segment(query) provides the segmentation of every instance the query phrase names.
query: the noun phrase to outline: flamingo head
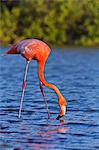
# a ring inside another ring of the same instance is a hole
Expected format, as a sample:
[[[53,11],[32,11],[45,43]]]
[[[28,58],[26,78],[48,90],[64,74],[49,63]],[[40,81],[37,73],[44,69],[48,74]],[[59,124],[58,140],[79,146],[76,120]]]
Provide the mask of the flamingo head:
[[[65,115],[66,111],[66,101],[64,97],[60,97],[58,100],[58,103],[60,108],[60,112],[57,118],[56,119],[58,120]]]

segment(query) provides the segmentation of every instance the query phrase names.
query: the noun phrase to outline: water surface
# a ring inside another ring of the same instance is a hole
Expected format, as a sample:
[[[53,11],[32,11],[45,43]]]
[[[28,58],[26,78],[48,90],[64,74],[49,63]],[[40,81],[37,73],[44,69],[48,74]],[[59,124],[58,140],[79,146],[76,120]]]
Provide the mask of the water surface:
[[[37,71],[37,65],[36,61],[32,61],[29,67],[27,82],[27,86],[26,90],[21,117],[22,118],[18,119],[18,113],[21,94],[23,77],[25,65],[25,59],[18,55],[14,55],[10,56],[0,57],[0,150],[14,150],[15,148],[19,148],[19,150],[69,150],[99,150],[99,50],[94,48],[90,49],[80,49],[82,48],[74,49],[68,48],[66,49],[61,49],[53,50],[46,64],[45,69],[45,76],[46,80],[58,86],[64,96],[67,100],[67,112],[64,118],[59,121],[55,119],[59,112],[59,108],[57,104],[57,97],[54,92],[50,89],[44,87],[46,98],[48,102],[49,110],[51,114],[51,117],[48,121],[44,102],[39,88],[39,83]],[[7,48],[1,48],[0,53],[4,52]]]

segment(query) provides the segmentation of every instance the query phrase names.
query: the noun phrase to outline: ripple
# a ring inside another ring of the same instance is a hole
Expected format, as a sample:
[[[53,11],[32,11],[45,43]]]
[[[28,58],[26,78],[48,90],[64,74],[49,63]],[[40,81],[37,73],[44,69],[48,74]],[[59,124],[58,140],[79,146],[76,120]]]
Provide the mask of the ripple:
[[[31,63],[30,68],[31,68],[28,74],[27,82],[27,86],[23,103],[21,118],[19,120],[18,115],[19,107],[22,88],[21,89],[22,84],[25,62],[23,58],[18,56],[12,57],[6,57],[6,59],[0,58],[1,71],[0,72],[0,133],[1,137],[0,144],[0,148],[3,150],[29,150],[41,150],[45,149],[60,150],[85,149],[90,150],[99,149],[99,75],[99,70],[96,68],[99,68],[99,63],[97,63],[99,58],[99,51],[91,50],[92,52],[86,49],[86,53],[81,50],[69,50],[70,51],[59,52],[61,51],[52,52],[56,54],[50,56],[46,65],[45,72],[45,77],[47,77],[48,81],[53,83],[58,86],[64,96],[67,100],[67,111],[65,117],[60,121],[55,119],[59,112],[59,108],[57,98],[53,90],[44,87],[44,89],[51,117],[52,118],[48,119],[43,98],[39,88],[39,82],[37,72],[37,65],[35,62]],[[61,58],[58,64],[59,58]],[[9,67],[7,66],[9,61]]]

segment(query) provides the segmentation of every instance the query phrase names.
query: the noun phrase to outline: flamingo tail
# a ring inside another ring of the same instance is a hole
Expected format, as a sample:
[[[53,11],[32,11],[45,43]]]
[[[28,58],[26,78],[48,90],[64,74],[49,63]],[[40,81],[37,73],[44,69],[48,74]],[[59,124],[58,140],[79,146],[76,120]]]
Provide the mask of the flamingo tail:
[[[7,51],[3,54],[0,54],[0,56],[4,56],[10,54],[18,54],[17,50],[15,49],[11,49]]]

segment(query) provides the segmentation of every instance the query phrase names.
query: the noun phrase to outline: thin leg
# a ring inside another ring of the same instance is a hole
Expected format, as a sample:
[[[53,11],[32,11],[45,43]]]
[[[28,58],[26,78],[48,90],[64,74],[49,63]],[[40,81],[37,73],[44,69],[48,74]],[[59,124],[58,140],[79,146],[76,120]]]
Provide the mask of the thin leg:
[[[24,98],[24,94],[26,86],[26,80],[28,68],[29,62],[28,60],[26,63],[26,65],[24,77],[22,88],[22,96],[20,102],[19,117],[18,115],[19,119],[21,115],[22,106],[23,98]]]
[[[45,103],[47,114],[48,112],[48,120],[50,117],[50,113],[49,112],[47,103],[46,98],[44,94],[44,91],[42,86],[42,82],[40,80],[40,86],[41,92]]]

